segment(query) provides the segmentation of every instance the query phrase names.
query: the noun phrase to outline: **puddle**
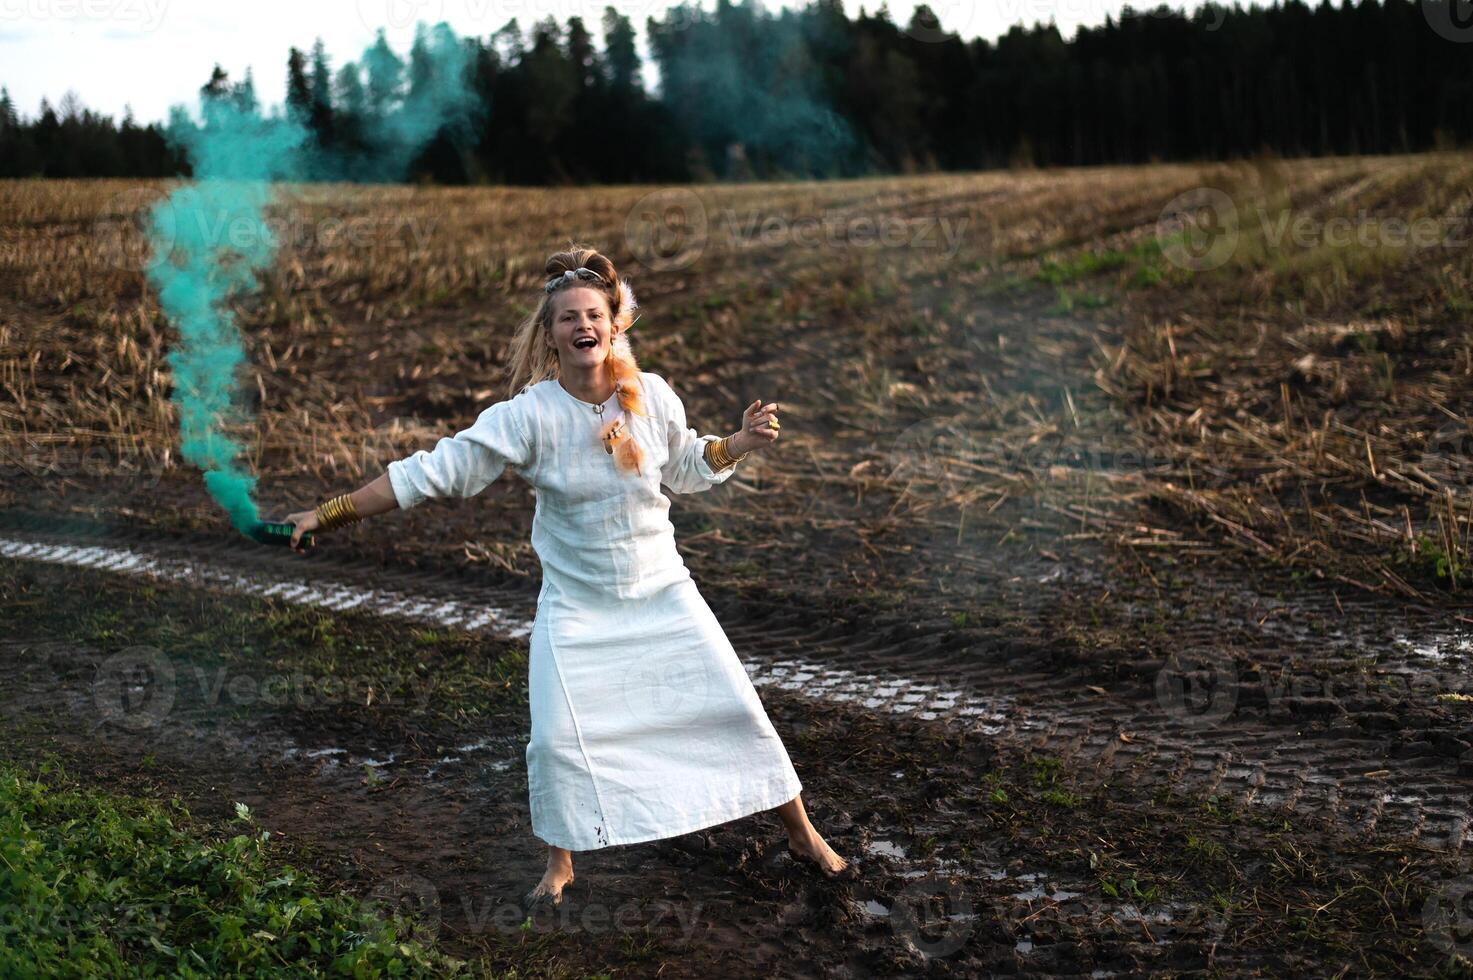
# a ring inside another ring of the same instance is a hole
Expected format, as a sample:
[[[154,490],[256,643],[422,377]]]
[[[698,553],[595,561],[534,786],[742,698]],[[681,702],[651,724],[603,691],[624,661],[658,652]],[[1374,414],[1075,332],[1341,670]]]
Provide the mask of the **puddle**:
[[[865,845],[865,849],[872,854],[880,855],[898,860],[905,860],[908,856],[903,848],[893,842],[885,840],[872,840]]]
[[[1151,904],[1143,911],[1132,903],[1125,903],[1120,910],[1120,914],[1127,919],[1144,922],[1150,925],[1172,925],[1183,915],[1188,914],[1192,911],[1192,907],[1176,900]],[[1166,940],[1157,940],[1159,945]]]
[[[1442,633],[1435,633],[1416,638],[1401,634],[1396,635],[1392,641],[1395,646],[1425,660],[1441,663],[1465,661],[1473,651],[1473,635],[1466,631],[1449,631]]]
[[[1084,893],[1059,889],[1048,891],[1045,886],[1036,886],[1021,892],[1015,893],[1009,896],[1016,900],[1029,902],[1045,898],[1060,904],[1071,899],[1079,897]]]
[[[996,734],[1002,731],[1007,720],[1007,716],[1001,711],[975,704],[968,704],[959,708],[956,713],[959,717],[981,719],[976,726],[984,734]]]
[[[790,659],[773,662],[748,661],[744,664],[754,686],[771,686],[821,700],[855,703],[869,709],[933,720],[949,717],[980,720],[983,733],[992,734],[1001,729],[1001,724],[992,729],[989,723],[1002,723],[1012,700],[1004,697],[984,699],[969,697],[965,692],[915,680],[859,672]]]
[[[320,760],[328,766],[335,767],[341,764],[350,767],[366,767],[375,769],[387,767],[397,759],[397,753],[391,752],[383,759],[367,756],[355,759],[347,750],[339,747],[330,747],[306,750],[296,746],[289,746],[279,751],[280,758],[287,760],[299,759],[308,760]]]
[[[466,754],[488,750],[492,748],[500,748],[511,742],[520,740],[514,736],[498,736],[459,746],[454,749],[457,753]]]
[[[525,739],[518,736],[497,736],[458,746],[453,749],[453,754],[442,755],[425,773],[426,777],[435,775],[442,767],[467,762],[466,757],[477,753],[492,751],[503,753],[510,751],[509,755],[486,764],[485,768],[498,772],[504,772],[523,762],[525,758]]]

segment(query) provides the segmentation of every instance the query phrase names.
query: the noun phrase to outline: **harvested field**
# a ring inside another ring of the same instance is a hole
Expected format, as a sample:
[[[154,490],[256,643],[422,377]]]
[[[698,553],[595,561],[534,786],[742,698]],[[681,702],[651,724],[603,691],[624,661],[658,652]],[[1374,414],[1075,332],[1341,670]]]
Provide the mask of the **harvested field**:
[[[0,600],[7,612],[4,758],[24,766],[51,753],[84,785],[180,799],[203,818],[225,821],[241,801],[290,858],[345,894],[430,896],[418,934],[483,969],[628,976],[1126,974],[1461,975],[1473,953],[1466,903],[1473,780],[1473,452],[1472,157],[1442,155],[1037,171],[798,184],[560,191],[294,186],[275,210],[284,248],[256,298],[238,311],[248,358],[239,425],[264,511],[276,517],[356,486],[505,397],[506,340],[536,294],[543,256],[573,239],[606,250],[632,279],[644,313],[630,334],[642,367],[670,378],[701,432],[731,432],[753,398],[780,402],[784,436],[715,492],[675,498],[676,540],[792,752],[815,823],[860,870],[854,882],[820,882],[790,864],[775,817],[757,816],[681,838],[584,854],[565,906],[522,929],[512,908],[544,860],[527,816],[525,654],[540,572],[529,542],[532,490],[510,473],[476,498],[428,505],[335,533],[307,560],[235,536],[180,453],[168,353],[174,338],[143,278],[131,215],[157,191],[117,181],[0,183],[0,467]],[[140,722],[103,695],[141,661],[168,666],[168,706]],[[629,229],[654,205],[680,213],[684,237],[656,248]],[[350,693],[262,697],[300,675]]]

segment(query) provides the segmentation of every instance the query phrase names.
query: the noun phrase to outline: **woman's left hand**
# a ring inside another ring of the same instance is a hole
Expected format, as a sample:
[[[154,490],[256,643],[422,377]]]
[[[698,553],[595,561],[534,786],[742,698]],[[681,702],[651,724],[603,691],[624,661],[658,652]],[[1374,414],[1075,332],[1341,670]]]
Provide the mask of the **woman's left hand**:
[[[759,399],[750,404],[744,413],[742,429],[731,437],[734,451],[741,454],[765,447],[776,440],[780,433],[780,424],[776,416],[777,403],[762,403]]]

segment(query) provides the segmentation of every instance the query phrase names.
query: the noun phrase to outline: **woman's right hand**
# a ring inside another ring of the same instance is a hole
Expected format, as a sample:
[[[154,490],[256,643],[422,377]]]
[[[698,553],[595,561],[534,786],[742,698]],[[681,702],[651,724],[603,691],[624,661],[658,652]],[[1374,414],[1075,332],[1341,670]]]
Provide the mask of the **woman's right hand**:
[[[318,530],[319,524],[315,509],[295,513],[288,515],[285,522],[294,525],[291,541],[291,549],[305,555],[305,550],[299,544],[302,535],[306,532]]]

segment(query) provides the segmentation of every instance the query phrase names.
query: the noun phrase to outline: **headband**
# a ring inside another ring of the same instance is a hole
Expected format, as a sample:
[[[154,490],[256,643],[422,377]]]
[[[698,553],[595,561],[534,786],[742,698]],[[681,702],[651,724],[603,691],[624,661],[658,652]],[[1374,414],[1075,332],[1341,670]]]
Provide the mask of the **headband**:
[[[603,276],[585,267],[580,266],[553,277],[544,286],[545,293],[550,294],[566,283],[576,280],[587,281],[606,288],[610,285]],[[638,305],[632,289],[626,280],[623,287],[619,314],[626,316],[632,313]],[[626,329],[634,322],[631,320]]]
[[[596,283],[600,285],[608,285],[603,276],[585,267],[567,270],[560,276],[556,276],[547,282],[545,286],[545,292],[550,293],[565,283],[578,279]]]

